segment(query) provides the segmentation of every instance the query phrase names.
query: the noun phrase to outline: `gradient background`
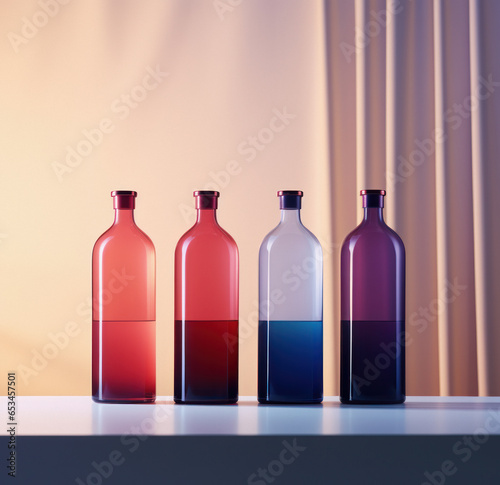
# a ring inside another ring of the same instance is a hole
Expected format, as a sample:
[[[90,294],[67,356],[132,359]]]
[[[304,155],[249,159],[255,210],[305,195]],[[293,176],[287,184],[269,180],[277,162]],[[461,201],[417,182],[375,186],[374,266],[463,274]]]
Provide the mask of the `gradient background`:
[[[400,156],[408,158],[418,140],[431,136],[439,121],[437,114],[470,95],[475,47],[484,73],[499,81],[500,3],[493,1],[400,1],[402,9],[355,55],[346,55],[345,44],[355,45],[357,32],[387,8],[386,0],[280,0],[224,1],[228,9],[218,13],[212,0],[73,0],[45,15],[39,1],[4,0],[0,6],[0,264],[1,374],[17,369],[20,395],[89,395],[91,355],[90,289],[91,253],[94,242],[113,222],[111,189],[138,190],[136,222],[153,240],[157,253],[157,394],[173,394],[173,256],[176,242],[194,221],[193,189],[220,189],[219,222],[235,239],[240,249],[240,395],[257,394],[257,285],[258,251],[262,239],[279,221],[277,189],[303,189],[303,222],[320,240],[324,249],[324,388],[327,395],[338,394],[339,326],[339,249],[345,235],[358,224],[360,216],[359,188],[387,188],[387,221],[401,236],[407,248],[407,316],[430,306],[445,294],[444,282],[457,280],[467,288],[427,323],[425,332],[410,329],[414,344],[407,350],[408,395],[500,393],[500,339],[498,290],[500,221],[494,205],[500,176],[498,136],[500,95],[495,92],[479,106],[484,116],[484,158],[471,157],[475,113],[398,185],[386,183],[387,173],[404,171]],[[115,127],[82,160],[57,177],[68,151],[85,140],[84,130],[96,130],[105,118]],[[158,68],[169,76],[132,108],[123,108],[122,96],[142,94],[140,86],[148,68]],[[271,133],[267,130],[276,109],[296,115],[281,132]],[[481,5],[481,29],[475,42],[469,26],[469,6]],[[260,133],[270,140],[253,153],[241,151],[241,145]],[[484,231],[477,236],[474,223],[478,199],[483,201]],[[473,170],[483,170],[484,190],[472,192]],[[53,346],[51,336],[70,329],[71,336],[60,339],[60,349]],[[239,168],[236,175],[224,175],[228,162]],[[45,349],[52,356],[44,362],[35,357]]]
[[[138,191],[136,222],[153,240],[157,253],[157,391],[160,396],[173,394],[173,258],[176,241],[194,223],[194,212],[187,215],[185,209],[194,207],[193,190],[205,188],[230,160],[236,160],[242,169],[220,186],[219,222],[235,239],[240,249],[240,334],[245,337],[240,346],[240,395],[257,394],[257,324],[243,328],[256,309],[258,252],[263,237],[280,221],[276,190],[289,188],[305,190],[303,221],[319,237],[329,241],[329,203],[328,182],[324,176],[328,163],[326,121],[324,51],[320,2],[310,2],[284,12],[284,2],[277,2],[262,15],[263,4],[239,6],[221,21],[211,1],[119,1],[75,0],[64,7],[16,53],[6,35],[10,32],[20,33],[25,15],[30,20],[40,8],[36,1],[4,1],[0,8],[1,203],[0,230],[1,291],[1,374],[23,365],[36,371],[25,378],[19,369],[19,393],[33,395],[81,395],[90,393],[91,322],[88,317],[92,244],[113,223],[111,189],[130,189]],[[115,127],[71,173],[64,173],[60,182],[51,164],[64,162],[68,145],[74,147],[85,138],[81,131],[97,128],[103,118],[111,119]],[[269,125],[273,110],[285,108],[297,117],[248,163],[236,147]],[[142,80],[149,65],[170,75],[123,119],[113,111],[113,101],[130,93]],[[69,321],[76,324],[75,336],[39,371],[32,366],[33,353],[51,342],[49,333],[62,332]],[[333,393],[332,310],[325,319],[327,350],[325,366],[326,393]],[[302,28],[306,12],[308,24],[320,27],[315,34]],[[331,270],[325,277],[325,296],[330,292]]]

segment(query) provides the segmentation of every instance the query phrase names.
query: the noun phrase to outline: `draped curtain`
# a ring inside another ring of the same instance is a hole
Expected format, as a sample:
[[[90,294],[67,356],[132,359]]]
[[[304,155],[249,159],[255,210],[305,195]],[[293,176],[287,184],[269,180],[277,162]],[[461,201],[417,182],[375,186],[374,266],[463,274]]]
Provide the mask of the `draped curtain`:
[[[490,395],[500,393],[500,354],[496,351],[500,343],[499,257],[500,229],[497,194],[500,177],[499,145],[500,107],[500,3],[493,0],[358,0],[354,1],[326,0],[325,10],[328,74],[333,232],[340,235],[360,216],[359,203],[353,196],[362,188],[387,188],[386,220],[403,238],[407,252],[407,385],[409,394],[464,395]]]

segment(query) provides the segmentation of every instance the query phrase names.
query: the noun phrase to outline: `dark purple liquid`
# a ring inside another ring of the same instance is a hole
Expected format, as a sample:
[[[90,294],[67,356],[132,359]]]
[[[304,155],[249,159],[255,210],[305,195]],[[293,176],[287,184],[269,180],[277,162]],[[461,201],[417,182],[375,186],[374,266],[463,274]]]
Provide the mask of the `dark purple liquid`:
[[[351,404],[379,404],[402,403],[405,399],[405,357],[404,334],[404,322],[398,321],[343,321],[341,323],[341,379],[340,398],[342,403]]]
[[[174,391],[174,402],[179,403],[233,403],[238,400],[238,321],[185,321],[175,320]]]

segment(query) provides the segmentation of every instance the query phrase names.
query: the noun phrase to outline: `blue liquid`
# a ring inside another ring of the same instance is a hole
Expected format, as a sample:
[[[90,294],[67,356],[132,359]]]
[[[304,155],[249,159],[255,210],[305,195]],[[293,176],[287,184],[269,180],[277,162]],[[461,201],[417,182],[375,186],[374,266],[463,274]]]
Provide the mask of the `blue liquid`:
[[[258,383],[258,402],[263,403],[320,403],[323,398],[323,334],[322,321],[259,321]]]

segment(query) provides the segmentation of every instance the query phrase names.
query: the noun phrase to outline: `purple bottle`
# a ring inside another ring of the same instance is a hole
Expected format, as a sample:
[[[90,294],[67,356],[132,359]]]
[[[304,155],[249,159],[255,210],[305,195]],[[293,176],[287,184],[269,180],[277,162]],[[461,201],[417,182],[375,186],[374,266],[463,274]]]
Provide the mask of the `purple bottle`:
[[[399,236],[385,224],[383,217],[384,197],[386,192],[382,190],[361,190],[365,218],[360,225],[346,237],[341,250],[341,368],[340,401],[345,404],[395,404],[405,402],[405,251],[403,243]]]

